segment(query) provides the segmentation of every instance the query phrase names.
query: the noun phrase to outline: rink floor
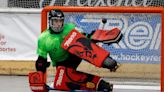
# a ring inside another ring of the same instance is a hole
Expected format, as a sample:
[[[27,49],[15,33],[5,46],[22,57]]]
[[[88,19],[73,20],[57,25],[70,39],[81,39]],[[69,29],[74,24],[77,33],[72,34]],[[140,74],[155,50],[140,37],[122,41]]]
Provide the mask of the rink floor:
[[[160,92],[160,84],[159,80],[149,80],[133,79],[111,79],[105,78],[105,80],[112,82],[114,85],[114,91],[112,92]],[[0,88],[0,92],[31,92],[29,86],[28,81],[28,77],[26,76],[12,76],[0,75],[0,81],[1,85]],[[49,91],[52,92],[57,92],[57,91]],[[58,92],[61,92],[59,90]]]

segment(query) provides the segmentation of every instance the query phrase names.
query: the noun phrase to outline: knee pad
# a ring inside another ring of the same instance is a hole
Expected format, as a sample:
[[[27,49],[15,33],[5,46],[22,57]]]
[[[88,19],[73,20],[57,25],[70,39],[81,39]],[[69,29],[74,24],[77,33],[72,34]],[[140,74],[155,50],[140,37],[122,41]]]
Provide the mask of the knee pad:
[[[61,90],[95,90],[97,89],[97,85],[100,79],[100,77],[85,73],[77,71],[75,69],[62,66],[58,66],[60,67],[57,67],[57,71],[54,82],[54,88]]]

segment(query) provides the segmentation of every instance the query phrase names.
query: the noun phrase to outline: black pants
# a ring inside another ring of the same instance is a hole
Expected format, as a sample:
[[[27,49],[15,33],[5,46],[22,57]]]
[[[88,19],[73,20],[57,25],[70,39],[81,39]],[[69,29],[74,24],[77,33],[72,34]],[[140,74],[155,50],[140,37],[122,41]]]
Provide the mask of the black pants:
[[[61,62],[57,62],[56,64],[57,68],[59,66],[63,66],[71,68],[76,69],[81,62],[83,60],[75,55],[71,54],[70,54],[68,58],[65,60]]]

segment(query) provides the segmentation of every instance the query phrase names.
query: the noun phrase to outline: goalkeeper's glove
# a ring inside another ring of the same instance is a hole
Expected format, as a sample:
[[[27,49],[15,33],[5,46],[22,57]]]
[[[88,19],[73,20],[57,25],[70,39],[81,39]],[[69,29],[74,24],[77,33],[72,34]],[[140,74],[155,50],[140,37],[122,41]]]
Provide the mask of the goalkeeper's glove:
[[[111,30],[98,30],[92,31],[92,33],[90,35],[91,39],[95,42],[102,42],[106,44],[117,43],[121,40],[122,36],[122,35],[121,31],[117,28],[115,28]]]

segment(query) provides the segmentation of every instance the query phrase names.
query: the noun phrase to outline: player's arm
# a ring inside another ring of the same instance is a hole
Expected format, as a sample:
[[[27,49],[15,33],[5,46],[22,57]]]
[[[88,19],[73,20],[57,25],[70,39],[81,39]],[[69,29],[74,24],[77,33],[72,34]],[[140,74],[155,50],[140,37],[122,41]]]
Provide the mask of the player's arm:
[[[48,92],[48,90],[46,84],[46,78],[47,80],[46,75],[46,71],[47,67],[51,64],[48,62],[47,61],[47,53],[45,49],[43,48],[45,47],[42,42],[39,42],[38,45],[37,51],[38,57],[35,63],[35,67],[37,71],[38,72],[30,72],[29,75],[29,79],[30,87],[33,92]],[[37,81],[36,79],[37,77]]]
[[[38,44],[37,51],[38,57],[35,63],[35,66],[37,71],[42,71],[43,73],[47,70],[45,69],[50,66],[50,62],[47,62],[47,55],[48,53],[46,49],[47,48],[46,45],[46,41],[45,37],[47,36],[41,35],[38,40]]]
[[[49,90],[47,85],[46,84],[47,77],[46,74],[46,68],[50,65],[47,61],[47,59],[41,56],[38,56],[38,59],[36,60],[35,65],[37,72],[30,72],[29,75],[29,79],[30,87],[32,91],[33,92],[48,92],[48,90]],[[36,79],[37,77],[37,81]]]

